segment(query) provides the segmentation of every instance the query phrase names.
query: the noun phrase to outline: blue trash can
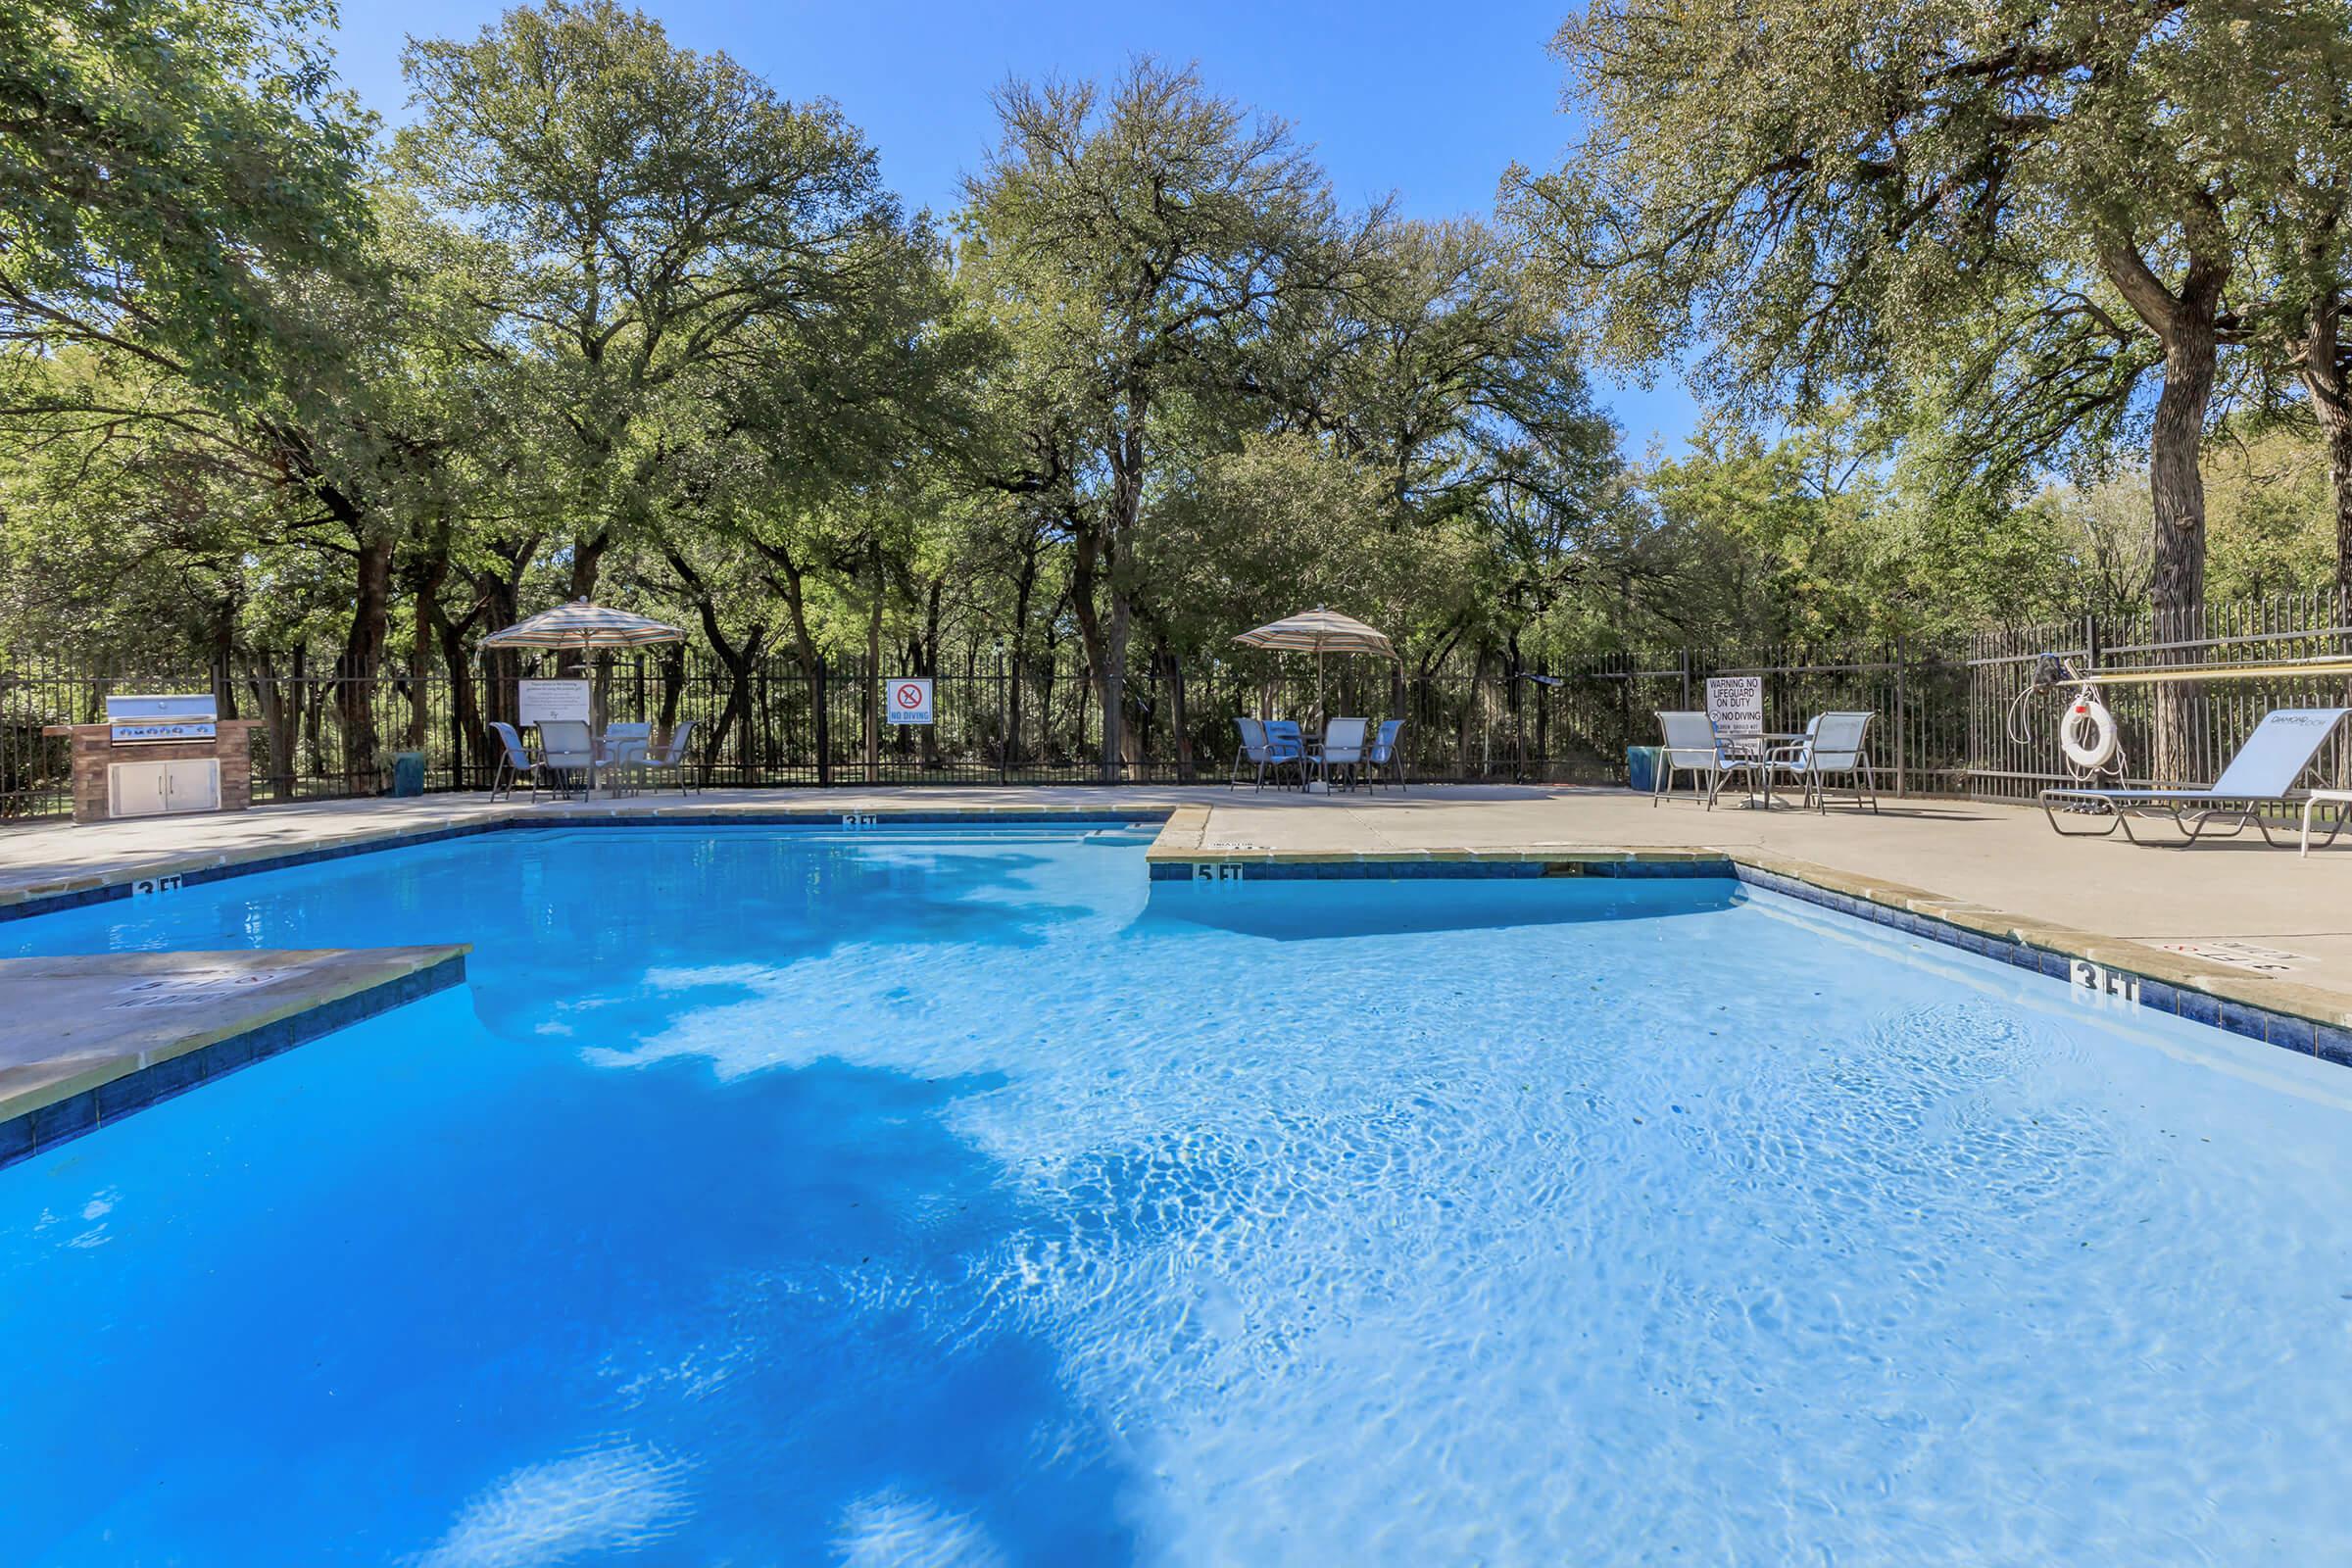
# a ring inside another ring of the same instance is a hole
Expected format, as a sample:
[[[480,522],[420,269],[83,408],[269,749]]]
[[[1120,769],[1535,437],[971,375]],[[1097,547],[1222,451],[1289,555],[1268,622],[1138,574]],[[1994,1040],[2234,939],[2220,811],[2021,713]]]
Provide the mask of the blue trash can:
[[[393,782],[392,794],[396,797],[420,797],[424,791],[424,775],[425,760],[423,752],[404,751],[394,754]]]
[[[1655,791],[1663,748],[1652,746],[1632,746],[1627,749],[1628,787],[1638,792],[1648,793]]]

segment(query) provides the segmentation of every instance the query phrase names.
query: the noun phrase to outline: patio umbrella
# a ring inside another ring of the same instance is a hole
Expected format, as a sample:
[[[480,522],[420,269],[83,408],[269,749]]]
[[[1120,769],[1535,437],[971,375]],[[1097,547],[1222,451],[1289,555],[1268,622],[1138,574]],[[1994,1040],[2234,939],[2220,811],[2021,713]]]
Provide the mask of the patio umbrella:
[[[1317,713],[1320,717],[1323,702],[1323,656],[1328,653],[1373,654],[1393,660],[1398,658],[1388,636],[1351,617],[1319,607],[1313,611],[1296,614],[1238,635],[1233,641],[1242,645],[1263,649],[1310,653],[1315,656],[1317,675]]]
[[[480,646],[484,651],[502,649],[537,649],[580,652],[584,657],[599,649],[640,648],[683,641],[687,633],[672,625],[577,599],[481,638]],[[595,741],[592,733],[588,789],[591,800],[595,790]]]

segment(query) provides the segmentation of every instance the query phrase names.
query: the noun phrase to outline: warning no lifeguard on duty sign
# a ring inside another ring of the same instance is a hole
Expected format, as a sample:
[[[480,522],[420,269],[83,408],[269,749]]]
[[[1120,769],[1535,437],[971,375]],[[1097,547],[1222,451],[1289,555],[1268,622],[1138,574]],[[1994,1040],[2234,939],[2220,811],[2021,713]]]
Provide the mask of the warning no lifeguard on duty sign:
[[[889,723],[896,725],[914,724],[929,724],[934,722],[933,696],[933,679],[928,677],[906,677],[892,680],[888,685],[886,707]]]

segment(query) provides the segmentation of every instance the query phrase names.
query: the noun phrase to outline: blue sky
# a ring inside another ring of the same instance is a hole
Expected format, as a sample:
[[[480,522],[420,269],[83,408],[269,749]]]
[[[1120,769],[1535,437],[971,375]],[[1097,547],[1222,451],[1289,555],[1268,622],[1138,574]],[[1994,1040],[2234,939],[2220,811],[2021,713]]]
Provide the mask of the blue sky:
[[[1404,213],[1429,218],[1491,213],[1498,176],[1513,159],[1540,168],[1554,161],[1570,136],[1559,107],[1560,71],[1544,47],[1570,0],[1484,0],[1247,4],[1194,0],[1158,10],[1058,0],[991,5],[978,0],[786,0],[733,6],[702,0],[640,0],[683,47],[725,50],[793,98],[830,97],[874,140],[891,182],[912,206],[953,207],[960,172],[975,166],[995,134],[988,91],[1010,76],[1106,76],[1139,52],[1199,64],[1210,87],[1292,122],[1330,172],[1342,198],[1358,203],[1393,193]],[[406,96],[398,62],[406,35],[472,35],[504,8],[477,0],[346,0],[338,54],[343,76],[370,107],[397,122]],[[1690,399],[1670,375],[1658,389],[1603,388],[1636,457],[1656,438],[1677,447],[1697,416]]]

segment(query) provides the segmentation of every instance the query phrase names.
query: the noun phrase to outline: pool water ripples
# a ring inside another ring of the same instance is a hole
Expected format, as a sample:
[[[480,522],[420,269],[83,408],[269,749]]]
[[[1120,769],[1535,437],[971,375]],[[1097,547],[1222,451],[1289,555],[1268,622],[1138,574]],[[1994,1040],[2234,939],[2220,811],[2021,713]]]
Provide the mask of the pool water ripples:
[[[15,951],[473,940],[469,984],[208,1086],[0,1176],[0,1515],[41,1563],[2283,1563],[2325,1560],[2352,1532],[2333,1455],[2352,1407],[2351,1082],[2188,1025],[2079,1005],[2051,983],[1715,881],[1146,885],[1138,834],[657,830],[503,836],[359,858],[0,926]],[[272,1502],[249,1517],[216,1499],[262,1489]]]

